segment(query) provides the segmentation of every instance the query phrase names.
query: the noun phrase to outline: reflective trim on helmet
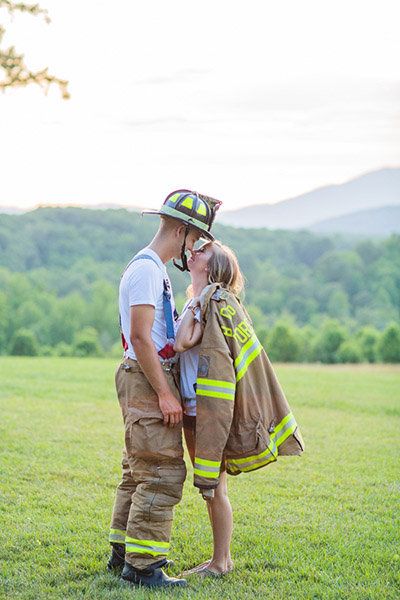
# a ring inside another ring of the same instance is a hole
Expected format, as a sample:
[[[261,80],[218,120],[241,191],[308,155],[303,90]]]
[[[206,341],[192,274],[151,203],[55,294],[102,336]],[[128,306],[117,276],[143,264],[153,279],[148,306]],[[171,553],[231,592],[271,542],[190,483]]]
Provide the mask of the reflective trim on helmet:
[[[160,210],[160,214],[165,214],[172,217],[176,218],[192,226],[208,232],[208,225],[174,208],[169,206],[163,205]]]
[[[196,209],[196,211],[199,215],[206,216],[207,216],[207,211],[206,206],[204,202],[200,200]]]
[[[189,209],[192,209],[193,207],[193,198],[189,196],[182,201],[181,206],[185,207]]]
[[[181,195],[181,193],[179,192],[174,194],[170,197],[167,198],[168,202],[174,203],[178,200]]]

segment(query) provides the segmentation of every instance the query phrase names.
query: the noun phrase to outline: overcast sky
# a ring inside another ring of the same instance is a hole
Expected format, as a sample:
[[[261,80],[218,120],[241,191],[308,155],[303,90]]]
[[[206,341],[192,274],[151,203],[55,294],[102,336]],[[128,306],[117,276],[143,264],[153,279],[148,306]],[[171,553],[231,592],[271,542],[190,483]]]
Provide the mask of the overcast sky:
[[[222,199],[226,209],[264,202],[275,202],[327,184],[342,182],[364,172],[387,166],[400,166],[400,35],[400,4],[398,0],[279,0],[202,0],[105,1],[97,0],[42,0],[53,21],[49,26],[41,19],[17,14],[8,26],[5,41],[25,52],[29,66],[40,68],[48,65],[53,73],[70,81],[71,100],[63,102],[56,88],[47,95],[33,87],[0,94],[0,205],[27,207],[45,203],[72,204],[110,203],[157,207],[169,191],[185,186]],[[1,13],[2,23],[10,21]]]

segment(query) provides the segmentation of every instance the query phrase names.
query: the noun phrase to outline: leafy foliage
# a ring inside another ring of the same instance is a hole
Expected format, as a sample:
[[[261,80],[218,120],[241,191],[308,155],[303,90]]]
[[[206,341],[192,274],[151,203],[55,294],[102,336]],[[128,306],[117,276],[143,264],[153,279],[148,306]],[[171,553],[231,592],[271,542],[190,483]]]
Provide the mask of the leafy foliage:
[[[30,330],[26,329],[19,329],[13,336],[11,341],[10,350],[10,355],[31,356],[36,356],[38,353],[38,347],[36,337],[34,333]]]
[[[268,346],[270,348],[269,355],[272,361],[289,362],[295,362],[299,356],[299,344],[291,328],[284,323],[277,323],[275,327],[272,329]]]
[[[360,348],[358,344],[353,340],[345,340],[340,346],[337,352],[337,358],[338,362],[345,363],[358,363],[362,362],[363,356]]]
[[[382,358],[384,363],[396,363],[400,362],[400,327],[396,324],[390,324],[385,330],[380,340],[379,347],[380,345],[380,354]]]
[[[24,87],[33,83],[40,86],[46,92],[52,84],[56,84],[59,88],[62,96],[65,100],[69,98],[68,85],[68,81],[59,78],[49,73],[47,67],[38,71],[32,71],[25,63],[25,59],[24,54],[18,53],[14,46],[3,48],[1,46],[6,30],[0,23],[0,69],[4,75],[0,82],[0,90],[4,90],[12,87]],[[0,9],[4,9],[11,14],[17,12],[27,13],[33,16],[41,15],[45,19],[46,23],[50,23],[50,19],[46,10],[41,8],[38,4],[28,4],[21,2],[13,2],[9,0],[0,0]]]
[[[362,361],[377,362],[385,353],[382,332],[391,322],[398,323],[400,312],[400,235],[378,242],[354,242],[350,239],[321,237],[305,232],[236,229],[216,224],[216,236],[235,250],[247,281],[245,302],[259,336],[274,360],[336,362],[361,357]],[[98,351],[115,353],[118,342],[117,290],[121,272],[131,256],[150,241],[158,226],[158,219],[123,210],[93,210],[74,208],[40,208],[22,215],[0,215],[0,353],[9,353],[12,336],[20,329],[29,329],[35,335],[41,351],[65,356],[77,353],[76,336],[85,328],[93,328],[97,333]],[[178,306],[182,307],[189,278],[171,266],[169,270]],[[340,349],[345,340],[353,341]]]
[[[321,362],[329,364],[339,362],[338,351],[343,342],[346,340],[346,330],[337,322],[332,320],[325,323],[322,329],[316,338],[314,350],[314,356],[315,360],[321,360]]]
[[[379,331],[372,327],[365,327],[360,330],[358,334],[358,342],[363,356],[368,362],[372,363],[376,362],[377,358],[377,346],[380,335]]]

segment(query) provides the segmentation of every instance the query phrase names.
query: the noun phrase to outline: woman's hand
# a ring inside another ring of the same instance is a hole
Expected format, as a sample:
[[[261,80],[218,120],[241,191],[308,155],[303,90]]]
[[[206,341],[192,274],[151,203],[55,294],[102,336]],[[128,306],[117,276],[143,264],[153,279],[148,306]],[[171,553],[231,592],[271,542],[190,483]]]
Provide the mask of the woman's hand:
[[[190,306],[195,307],[200,307],[201,305],[200,296],[196,296],[198,297],[193,297],[190,303]]]
[[[181,321],[176,335],[176,339],[173,347],[176,352],[182,352],[200,343],[202,337],[203,329],[202,324],[195,319],[195,313],[198,309],[200,305],[200,299],[196,297],[191,300],[191,301]]]

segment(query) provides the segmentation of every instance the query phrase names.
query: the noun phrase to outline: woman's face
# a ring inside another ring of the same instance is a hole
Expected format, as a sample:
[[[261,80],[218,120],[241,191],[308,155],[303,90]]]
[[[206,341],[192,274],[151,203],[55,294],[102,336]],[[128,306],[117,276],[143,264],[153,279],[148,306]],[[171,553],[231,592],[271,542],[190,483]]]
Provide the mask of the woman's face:
[[[197,276],[204,275],[207,279],[208,275],[208,263],[213,253],[212,244],[211,242],[206,242],[200,248],[191,251],[191,256],[188,261],[188,266],[190,270],[191,275]]]

